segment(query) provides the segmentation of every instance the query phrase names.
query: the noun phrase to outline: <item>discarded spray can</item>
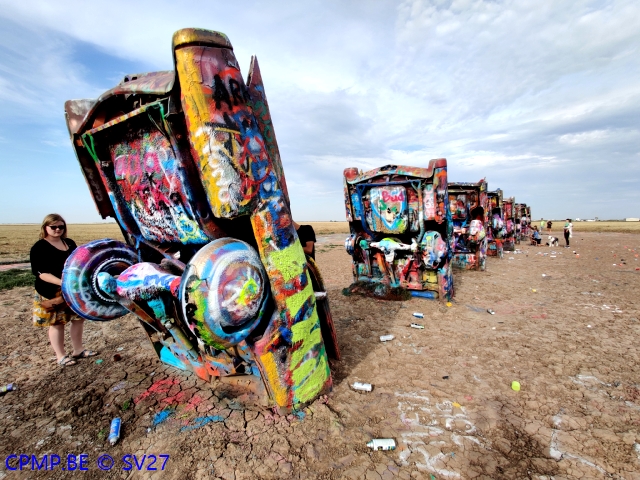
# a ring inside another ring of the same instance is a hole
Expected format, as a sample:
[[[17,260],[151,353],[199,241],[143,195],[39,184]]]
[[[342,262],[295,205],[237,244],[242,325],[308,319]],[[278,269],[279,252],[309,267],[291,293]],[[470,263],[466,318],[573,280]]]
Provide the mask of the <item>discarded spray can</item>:
[[[16,390],[16,388],[15,384],[11,383],[0,387],[0,393],[4,394],[5,393]]]
[[[368,447],[374,450],[395,450],[396,444],[394,439],[374,439],[367,443]]]
[[[383,342],[389,341],[394,339],[395,338],[394,335],[382,335],[384,336],[380,336],[380,341]]]
[[[423,329],[425,328],[424,325],[415,323],[411,323],[410,326],[412,328],[419,329]]]
[[[353,389],[357,391],[362,391],[371,392],[372,390],[372,385],[368,383],[359,382],[355,382],[352,386]]]
[[[112,420],[108,440],[111,445],[115,445],[120,437],[121,424],[121,420],[118,416]]]
[[[423,317],[424,319],[424,317],[423,313],[418,312],[414,312],[413,315],[414,317],[422,319]]]

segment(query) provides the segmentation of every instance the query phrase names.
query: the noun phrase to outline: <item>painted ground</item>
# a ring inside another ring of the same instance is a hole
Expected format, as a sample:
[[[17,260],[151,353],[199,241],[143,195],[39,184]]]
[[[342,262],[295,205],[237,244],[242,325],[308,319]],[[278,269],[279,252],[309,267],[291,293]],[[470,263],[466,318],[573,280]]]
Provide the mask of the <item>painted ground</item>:
[[[342,247],[344,234],[322,237],[317,247],[319,264],[326,280],[344,359],[334,366],[334,392],[293,415],[284,417],[245,402],[230,384],[208,384],[159,363],[136,320],[129,316],[111,323],[87,323],[86,346],[100,351],[101,365],[89,359],[62,370],[54,364],[45,332],[31,327],[31,289],[26,287],[0,293],[0,385],[15,381],[20,389],[0,397],[0,478],[67,478],[69,472],[10,472],[4,463],[8,454],[88,454],[88,470],[82,478],[362,479],[525,478],[543,479],[606,478],[640,479],[640,363],[639,348],[640,234],[576,232],[571,249],[521,246],[523,254],[506,254],[504,260],[489,259],[487,272],[460,272],[455,277],[457,294],[451,308],[432,301],[385,302],[340,294],[351,281],[349,258]],[[137,473],[123,470],[122,455],[169,454],[164,471]],[[113,448],[105,441],[110,419],[118,414],[123,418],[122,440]],[[395,451],[371,452],[365,445],[370,439],[393,437],[399,446]],[[99,470],[95,463],[101,454],[110,454],[116,462],[109,474]],[[375,384],[372,393],[357,393],[349,387],[355,380]],[[395,334],[393,341],[380,343],[379,335]],[[411,322],[423,323],[425,330],[408,328]],[[510,388],[514,379],[522,385],[518,393]],[[425,314],[421,321],[412,316],[413,311]]]

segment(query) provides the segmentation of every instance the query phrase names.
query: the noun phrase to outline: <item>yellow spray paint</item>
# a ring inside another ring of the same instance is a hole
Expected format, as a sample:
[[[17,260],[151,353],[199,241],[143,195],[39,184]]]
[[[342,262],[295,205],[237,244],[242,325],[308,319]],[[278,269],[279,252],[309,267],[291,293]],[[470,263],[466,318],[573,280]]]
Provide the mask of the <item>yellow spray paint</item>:
[[[293,404],[307,402],[320,393],[330,377],[330,372],[323,343],[315,301],[315,297],[312,286],[309,282],[304,289],[290,296],[286,296],[273,291],[278,310],[285,310],[290,318],[296,318],[307,302],[311,301],[313,308],[307,318],[293,325],[291,329],[292,335],[291,343],[296,346],[288,362],[288,370],[290,371],[291,385],[286,387],[293,390]],[[272,291],[278,285],[301,279],[306,272],[306,258],[300,243],[298,239],[294,243],[280,250],[269,248],[268,242],[260,245],[261,255],[272,283]],[[273,356],[270,352],[261,357],[274,392],[285,388],[282,382],[283,372],[274,371]],[[261,227],[270,224],[257,217],[253,217],[254,227],[258,222]],[[279,405],[285,406],[277,399]],[[278,377],[273,375],[279,373]]]

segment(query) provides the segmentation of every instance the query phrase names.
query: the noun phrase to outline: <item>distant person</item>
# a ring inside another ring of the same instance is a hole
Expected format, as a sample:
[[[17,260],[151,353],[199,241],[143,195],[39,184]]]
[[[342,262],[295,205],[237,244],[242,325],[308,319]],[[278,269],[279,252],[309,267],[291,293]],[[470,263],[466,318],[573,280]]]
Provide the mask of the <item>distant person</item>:
[[[84,320],[72,312],[62,297],[61,288],[61,279],[65,261],[77,246],[73,240],[67,237],[67,226],[63,218],[57,214],[49,214],[44,219],[41,226],[40,239],[32,247],[30,253],[31,270],[36,277],[33,313],[33,322],[36,327],[49,327],[48,335],[52,347],[55,352],[58,364],[63,367],[74,365],[77,359],[95,356],[97,352],[84,349],[82,340]],[[64,325],[70,322],[70,334],[73,350],[71,355],[66,354],[64,344]]]
[[[567,219],[564,226],[564,235],[565,241],[566,243],[565,248],[569,248],[570,244],[570,239],[572,236],[572,226],[571,219]]]
[[[537,226],[534,226],[533,228],[532,239],[532,244],[538,246],[536,245],[540,245],[541,241],[541,238],[540,233]]]
[[[542,232],[543,231],[545,226],[545,222],[543,218],[541,218],[540,223],[540,228],[539,232]]]
[[[547,231],[550,236],[551,233],[552,225],[552,221],[550,220],[548,221],[547,222]]]
[[[294,221],[293,224],[296,230],[299,239],[302,245],[305,254],[315,260],[315,246],[316,238],[315,233],[311,225],[300,225]]]

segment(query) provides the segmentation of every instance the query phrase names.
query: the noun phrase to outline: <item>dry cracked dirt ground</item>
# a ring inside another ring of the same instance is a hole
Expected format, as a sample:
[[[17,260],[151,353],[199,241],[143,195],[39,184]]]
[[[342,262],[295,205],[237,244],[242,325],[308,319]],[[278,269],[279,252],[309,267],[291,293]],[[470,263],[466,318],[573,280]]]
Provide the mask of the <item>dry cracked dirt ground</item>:
[[[388,302],[340,294],[351,281],[349,258],[341,247],[344,235],[323,236],[318,243],[318,258],[327,286],[344,360],[334,365],[334,389],[326,399],[319,399],[295,415],[283,416],[244,402],[227,383],[206,384],[195,377],[160,364],[135,319],[130,316],[108,323],[86,323],[86,346],[100,351],[103,364],[88,359],[63,370],[54,364],[45,332],[31,327],[31,290],[20,288],[0,293],[0,384],[15,382],[20,389],[0,397],[0,478],[65,478],[69,471],[11,471],[17,462],[5,459],[11,454],[45,455],[87,454],[88,462],[83,478],[253,479],[288,478],[331,479],[556,478],[640,478],[640,359],[638,350],[640,271],[640,234],[577,233],[571,249],[521,246],[523,253],[488,259],[488,271],[456,273],[456,297],[451,307],[427,300]],[[169,454],[164,470],[148,471],[148,456],[141,470],[123,470],[125,454]],[[112,448],[104,435],[113,416],[122,416],[122,439]],[[365,444],[373,438],[394,438],[397,450],[371,452]],[[96,460],[105,452],[116,460],[109,473],[97,469]],[[357,393],[349,387],[355,380],[374,384],[372,393]],[[381,344],[379,335],[394,334],[395,340]],[[423,323],[423,330],[409,328],[411,322]],[[520,382],[521,391],[511,390],[513,380]],[[423,320],[414,319],[412,312],[423,312]],[[117,352],[123,360],[112,361]]]

